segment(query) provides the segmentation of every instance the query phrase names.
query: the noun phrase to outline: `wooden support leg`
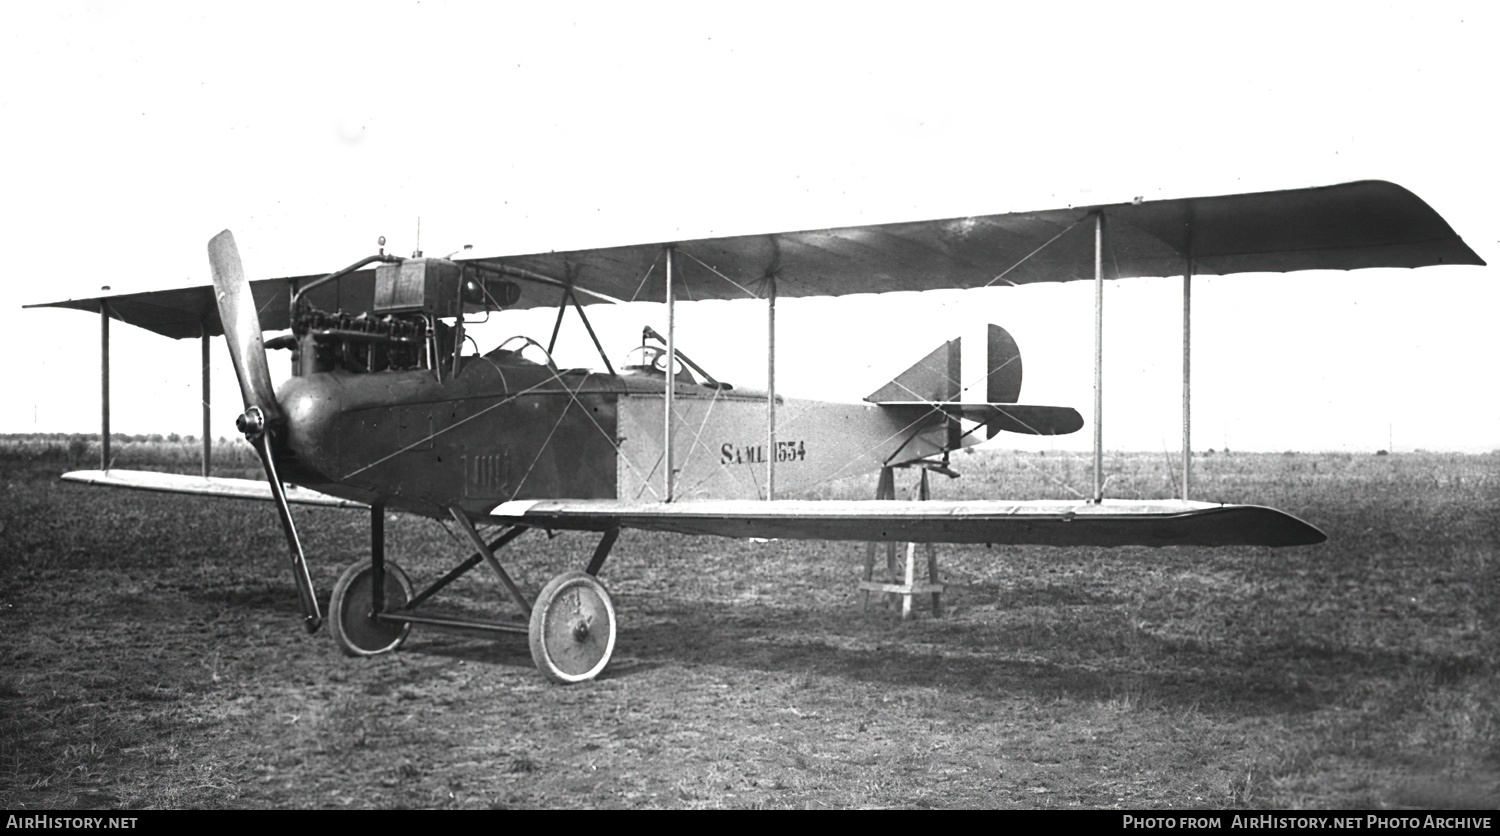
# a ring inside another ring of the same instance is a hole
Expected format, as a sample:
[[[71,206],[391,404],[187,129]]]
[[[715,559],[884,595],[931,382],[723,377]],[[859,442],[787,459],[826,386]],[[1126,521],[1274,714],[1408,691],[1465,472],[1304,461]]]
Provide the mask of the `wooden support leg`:
[[[892,583],[897,583],[901,575],[898,559],[898,543],[889,541],[886,545],[886,579]],[[888,593],[886,597],[886,604],[887,610],[896,604],[896,600],[892,594]]]
[[[867,546],[867,550],[862,588],[862,610],[867,610],[871,591],[868,585],[874,583],[873,574],[877,543],[871,541]],[[894,478],[894,468],[882,468],[878,482],[876,500],[891,500],[895,499]],[[887,544],[887,577],[894,577],[894,544]]]
[[[911,542],[906,544],[905,566],[902,586],[905,591],[900,595],[901,601],[901,616],[903,620],[909,619],[911,614],[912,596],[915,585],[915,560],[917,543]],[[929,498],[928,474],[925,468],[920,470],[920,476],[917,493],[919,500],[924,501]],[[930,555],[932,546],[928,544],[927,549]]]
[[[926,548],[928,566],[929,584],[937,588],[932,594],[933,615],[938,617],[942,616],[941,595],[941,585],[939,577],[935,544],[927,543]]]
[[[933,616],[941,616],[941,605],[940,598],[941,592],[935,544],[928,542],[925,546],[928,568],[928,579],[929,585],[935,588],[932,594]],[[921,476],[920,489],[920,500],[925,501],[930,500],[930,493],[928,472],[924,469]]]
[[[897,543],[887,542],[887,575],[883,582],[874,580],[873,575],[877,543],[872,542],[867,545],[864,578],[860,585],[863,594],[862,609],[867,609],[871,591],[886,593],[888,606],[894,602],[894,596],[900,596],[902,619],[909,618],[913,595],[933,595],[933,610],[935,615],[941,615],[940,593],[943,588],[939,582],[935,547],[932,543],[924,544],[928,567],[928,581],[924,583],[916,581],[916,543],[906,543],[904,568],[897,568]],[[882,471],[876,499],[895,499],[893,468],[886,468]],[[930,489],[927,471],[923,468],[917,488],[919,500],[930,500]]]
[[[901,616],[903,620],[908,619],[911,613],[912,594],[910,590],[914,587],[914,563],[916,548],[916,543],[907,543],[904,579],[903,587],[906,591],[901,594]]]
[[[875,556],[877,545],[874,541],[867,544],[867,550],[863,575],[863,580],[868,583],[873,581],[873,571]],[[862,596],[861,611],[867,611],[870,597],[870,589],[862,586]]]

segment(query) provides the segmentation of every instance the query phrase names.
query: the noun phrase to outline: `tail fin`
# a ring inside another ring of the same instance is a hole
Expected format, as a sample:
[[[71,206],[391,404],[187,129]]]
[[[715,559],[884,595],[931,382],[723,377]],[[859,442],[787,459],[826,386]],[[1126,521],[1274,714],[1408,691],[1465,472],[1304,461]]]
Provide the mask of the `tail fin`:
[[[949,402],[959,400],[962,388],[960,339],[953,339],[943,344],[881,388],[867,396],[864,400],[876,403],[899,402]]]

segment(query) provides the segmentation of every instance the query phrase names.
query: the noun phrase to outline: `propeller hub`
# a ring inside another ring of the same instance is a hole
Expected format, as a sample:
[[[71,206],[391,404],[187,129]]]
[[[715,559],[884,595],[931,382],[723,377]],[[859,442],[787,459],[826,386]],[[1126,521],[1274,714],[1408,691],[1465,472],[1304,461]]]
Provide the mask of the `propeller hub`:
[[[264,432],[266,425],[266,417],[263,411],[257,405],[250,405],[245,412],[236,419],[236,427],[248,438],[256,438]]]

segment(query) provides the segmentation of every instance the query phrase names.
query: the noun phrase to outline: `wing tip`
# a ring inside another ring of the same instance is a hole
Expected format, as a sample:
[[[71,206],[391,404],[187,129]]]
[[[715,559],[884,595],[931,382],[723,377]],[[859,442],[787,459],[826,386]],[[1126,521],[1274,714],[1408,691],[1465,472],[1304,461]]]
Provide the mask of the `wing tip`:
[[[1216,510],[1220,510],[1244,517],[1245,542],[1236,544],[1278,547],[1306,546],[1322,544],[1328,540],[1327,534],[1317,527],[1294,515],[1271,507],[1254,505],[1228,505]]]

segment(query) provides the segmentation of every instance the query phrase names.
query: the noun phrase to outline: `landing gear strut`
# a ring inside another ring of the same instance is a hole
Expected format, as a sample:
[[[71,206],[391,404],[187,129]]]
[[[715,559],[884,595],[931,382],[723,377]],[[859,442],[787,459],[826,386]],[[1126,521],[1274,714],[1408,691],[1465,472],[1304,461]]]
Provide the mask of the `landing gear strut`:
[[[526,634],[533,659],[539,671],[555,681],[567,684],[593,679],[607,666],[615,645],[618,629],[612,600],[605,586],[595,577],[618,537],[618,528],[605,532],[584,571],[567,572],[549,581],[532,603],[497,559],[494,553],[527,530],[525,526],[509,526],[487,543],[467,516],[457,508],[450,509],[451,516],[476,550],[473,555],[416,595],[404,571],[384,558],[384,507],[371,507],[371,559],[348,568],[335,586],[331,606],[336,641],[345,653],[361,657],[393,651],[405,640],[412,624]],[[482,562],[489,564],[507,593],[525,615],[527,621],[488,621],[417,613],[417,606]]]

